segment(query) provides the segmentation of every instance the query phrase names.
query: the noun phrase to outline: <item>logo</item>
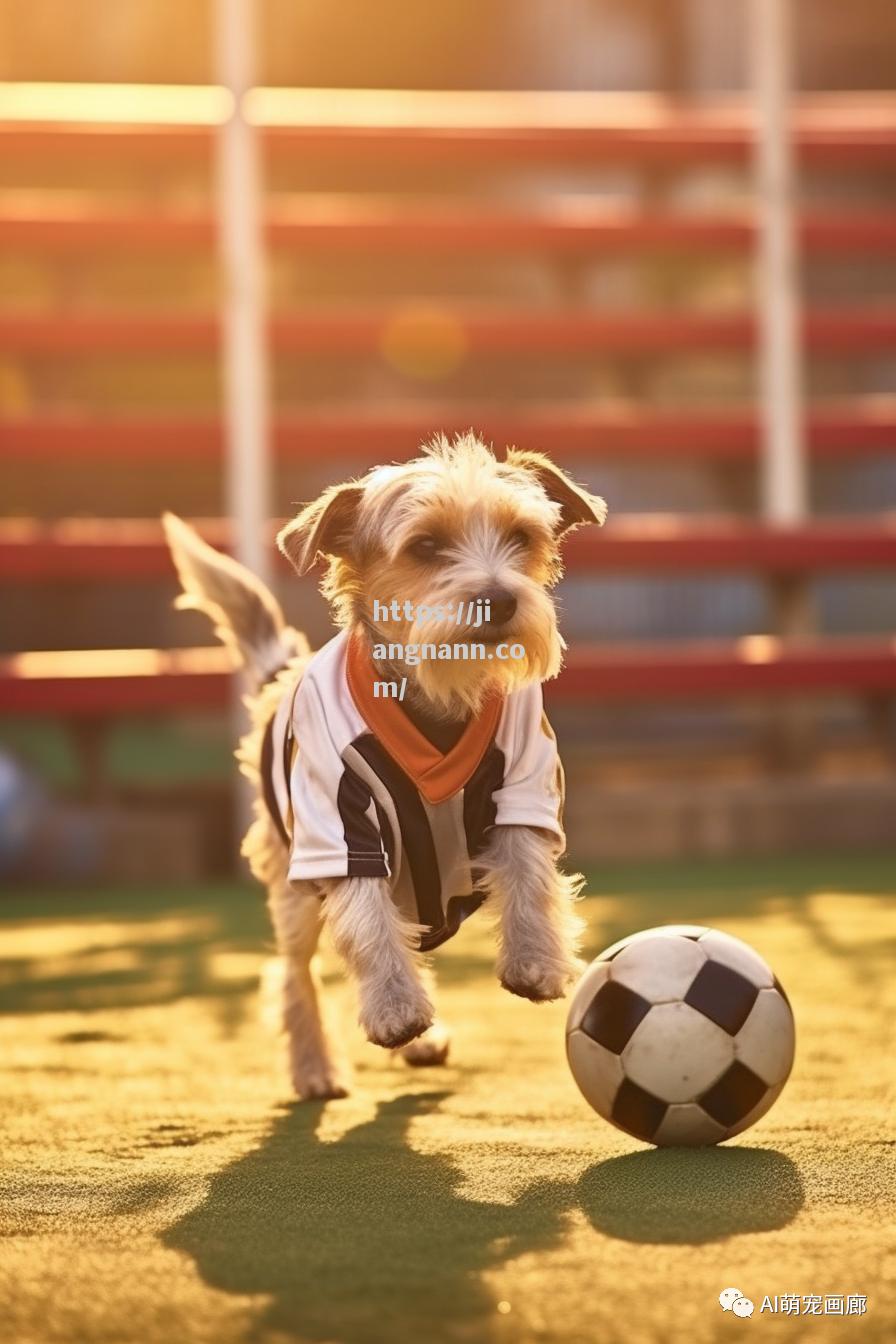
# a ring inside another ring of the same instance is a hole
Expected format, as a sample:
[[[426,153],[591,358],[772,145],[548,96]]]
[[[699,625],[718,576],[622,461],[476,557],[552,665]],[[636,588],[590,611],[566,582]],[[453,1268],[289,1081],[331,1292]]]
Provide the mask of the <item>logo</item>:
[[[741,1289],[730,1287],[722,1291],[719,1296],[719,1302],[724,1312],[731,1311],[735,1315],[741,1318],[750,1318],[754,1311],[754,1303],[742,1294]]]
[[[758,1314],[807,1315],[836,1315],[840,1316],[863,1315],[868,1311],[868,1297],[863,1294],[795,1294],[790,1293],[771,1296],[767,1295],[762,1298]],[[723,1311],[732,1313],[739,1318],[750,1318],[755,1312],[754,1302],[745,1296],[739,1288],[729,1287],[720,1292],[718,1300]]]

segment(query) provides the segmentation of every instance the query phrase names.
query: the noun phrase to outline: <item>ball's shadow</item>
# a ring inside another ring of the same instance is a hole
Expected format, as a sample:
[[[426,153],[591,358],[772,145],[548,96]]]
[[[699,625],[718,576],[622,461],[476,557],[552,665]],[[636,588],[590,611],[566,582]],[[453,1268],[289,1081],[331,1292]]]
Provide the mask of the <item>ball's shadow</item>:
[[[798,1169],[790,1159],[777,1152],[758,1148],[719,1148],[673,1148],[642,1151],[594,1164],[580,1178],[577,1194],[581,1206],[597,1231],[626,1240],[649,1243],[700,1244],[738,1234],[773,1230],[787,1225],[803,1207],[804,1193]]]

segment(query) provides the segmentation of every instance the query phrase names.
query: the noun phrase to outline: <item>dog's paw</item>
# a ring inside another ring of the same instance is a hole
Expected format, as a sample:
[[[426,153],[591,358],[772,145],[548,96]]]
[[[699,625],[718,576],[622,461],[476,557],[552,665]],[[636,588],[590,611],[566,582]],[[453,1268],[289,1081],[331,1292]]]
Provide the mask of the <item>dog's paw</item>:
[[[426,993],[411,986],[397,993],[394,986],[382,986],[365,996],[360,1016],[360,1024],[370,1042],[388,1049],[398,1049],[426,1033],[433,1024],[433,1009]]]
[[[446,1064],[450,1047],[450,1038],[447,1028],[437,1019],[427,1031],[400,1049],[398,1053],[407,1064],[413,1067],[432,1067]]]
[[[348,1080],[341,1071],[333,1066],[301,1071],[292,1069],[292,1084],[298,1098],[303,1101],[342,1099],[349,1095]]]
[[[498,977],[503,988],[514,995],[528,999],[533,1002],[548,1002],[563,998],[570,984],[578,976],[578,966],[576,962],[545,964],[535,960],[518,960],[501,964],[498,968]]]

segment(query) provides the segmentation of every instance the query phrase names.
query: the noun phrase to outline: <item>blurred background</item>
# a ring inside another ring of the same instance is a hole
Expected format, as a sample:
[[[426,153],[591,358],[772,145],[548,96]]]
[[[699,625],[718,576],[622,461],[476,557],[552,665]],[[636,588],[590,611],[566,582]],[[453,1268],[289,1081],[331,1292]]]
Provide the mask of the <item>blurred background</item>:
[[[805,485],[780,517],[769,494],[770,406],[761,404],[758,353],[775,285],[761,287],[763,208],[749,0],[454,0],[438,5],[392,0],[258,0],[243,146],[260,171],[268,406],[256,407],[257,492],[273,522],[329,483],[411,453],[436,431],[474,427],[490,440],[545,450],[609,501],[612,521],[601,536],[572,539],[560,598],[570,666],[548,693],[569,776],[569,843],[577,863],[835,850],[896,852],[896,93],[896,29],[888,0],[793,0],[790,136],[796,169],[793,213],[776,217],[798,242],[798,392],[789,441]],[[210,541],[252,551],[245,517],[236,538],[229,518],[239,493],[224,349],[234,286],[223,283],[219,242],[253,204],[218,192],[232,104],[222,83],[213,0],[0,0],[0,877],[54,882],[189,881],[234,871],[233,679],[202,618],[172,611],[176,585],[156,520],[165,507],[194,519]],[[314,579],[294,580],[271,554],[270,574],[290,619],[320,644],[332,630]]]

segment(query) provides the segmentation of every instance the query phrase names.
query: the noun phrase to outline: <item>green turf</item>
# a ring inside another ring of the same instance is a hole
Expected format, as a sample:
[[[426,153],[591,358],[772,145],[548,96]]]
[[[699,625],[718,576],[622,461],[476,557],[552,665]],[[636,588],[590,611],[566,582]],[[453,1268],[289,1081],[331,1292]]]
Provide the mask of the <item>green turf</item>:
[[[582,1103],[563,1063],[563,1005],[538,1008],[508,996],[494,984],[488,923],[480,915],[439,956],[441,1010],[454,1028],[454,1054],[447,1069],[411,1072],[359,1038],[349,994],[330,968],[328,978],[335,1016],[351,1042],[357,1085],[352,1098],[326,1107],[293,1104],[285,1086],[280,1046],[260,1020],[257,978],[271,945],[262,906],[253,891],[237,887],[119,893],[15,893],[0,902],[0,1338],[19,1344],[148,1344],[425,1341],[714,1342],[753,1330],[780,1339],[888,1341],[896,1331],[891,1272],[885,1257],[893,1224],[892,1039],[896,864],[883,857],[608,869],[592,875],[588,904],[591,951],[631,929],[673,920],[709,922],[751,941],[770,959],[794,1000],[799,1036],[795,1073],[778,1105],[754,1130],[719,1149],[652,1151],[603,1124]],[[759,1304],[764,1294],[867,1294],[866,1317],[759,1317],[743,1323],[720,1311],[717,1293],[734,1284]]]

